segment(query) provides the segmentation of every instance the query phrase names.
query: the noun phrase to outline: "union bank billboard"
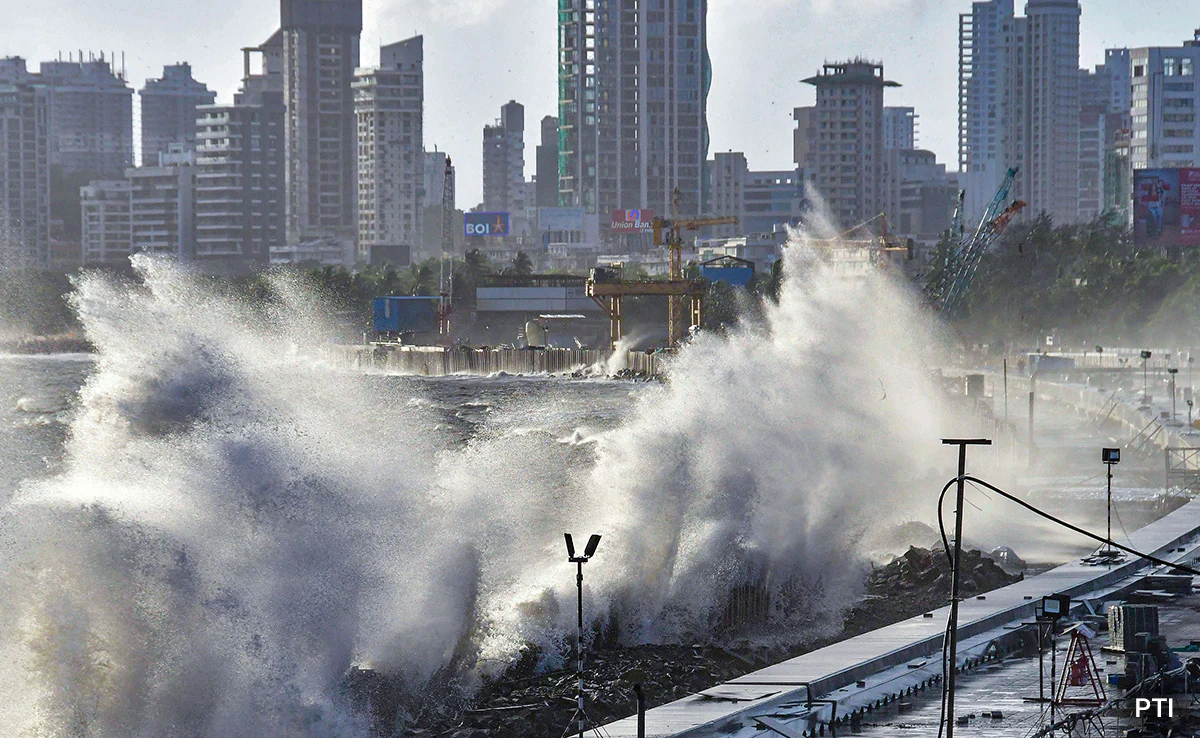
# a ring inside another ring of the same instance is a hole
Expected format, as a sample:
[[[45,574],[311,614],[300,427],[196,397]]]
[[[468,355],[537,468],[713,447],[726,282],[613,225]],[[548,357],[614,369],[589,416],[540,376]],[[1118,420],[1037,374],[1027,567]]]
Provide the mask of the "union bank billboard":
[[[654,211],[647,209],[633,210],[611,210],[610,230],[619,233],[638,233],[649,232],[653,230]]]

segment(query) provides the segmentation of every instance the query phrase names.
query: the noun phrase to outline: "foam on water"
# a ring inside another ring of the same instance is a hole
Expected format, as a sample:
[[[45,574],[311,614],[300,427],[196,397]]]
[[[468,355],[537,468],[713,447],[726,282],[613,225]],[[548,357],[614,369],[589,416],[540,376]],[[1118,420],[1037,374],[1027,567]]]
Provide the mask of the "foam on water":
[[[916,328],[923,321],[900,288],[880,274],[838,280],[800,245],[793,245],[780,304],[767,310],[765,323],[722,336],[703,335],[679,355],[664,386],[645,386],[636,407],[618,428],[599,433],[504,432],[555,410],[536,394],[507,418],[489,416],[468,443],[439,447],[436,410],[421,397],[382,406],[367,384],[316,361],[325,329],[311,298],[291,282],[277,281],[280,302],[267,316],[213,293],[170,263],[136,258],[145,286],[134,289],[92,275],[79,284],[76,307],[100,353],[72,422],[66,473],[45,483],[28,483],[0,516],[0,692],[3,735],[138,736],[358,736],[369,732],[339,687],[352,664],[398,674],[414,693],[469,689],[474,675],[495,671],[533,645],[548,664],[559,661],[573,625],[573,575],[562,553],[562,531],[604,534],[600,554],[588,570],[589,608],[630,643],[716,639],[729,592],[750,580],[773,591],[771,630],[779,638],[829,631],[858,592],[863,557],[856,544],[862,532],[894,521],[930,462],[921,449],[936,448],[935,392],[917,358],[930,339]]]

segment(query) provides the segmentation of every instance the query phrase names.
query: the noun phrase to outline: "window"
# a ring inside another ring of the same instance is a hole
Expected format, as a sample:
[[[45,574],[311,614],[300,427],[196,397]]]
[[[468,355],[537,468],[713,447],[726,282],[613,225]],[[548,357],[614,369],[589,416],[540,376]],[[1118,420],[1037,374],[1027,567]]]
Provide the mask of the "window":
[[[1172,57],[1167,57],[1163,59],[1163,75],[1168,77],[1172,76],[1176,76],[1179,66],[1179,60]]]

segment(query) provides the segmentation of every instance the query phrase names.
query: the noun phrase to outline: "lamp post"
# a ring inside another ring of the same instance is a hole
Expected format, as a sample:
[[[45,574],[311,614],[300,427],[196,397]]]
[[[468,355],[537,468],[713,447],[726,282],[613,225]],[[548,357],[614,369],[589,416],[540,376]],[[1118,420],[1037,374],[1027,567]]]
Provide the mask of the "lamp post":
[[[1140,354],[1143,361],[1143,404],[1150,404],[1150,399],[1148,391],[1148,376],[1147,372],[1148,360],[1152,356],[1152,352],[1148,350],[1142,350]]]
[[[1178,368],[1168,368],[1169,380],[1172,403],[1172,424],[1176,424],[1176,376],[1178,373]]]
[[[973,445],[992,445],[991,439],[942,439],[943,445],[957,445],[959,451],[956,495],[955,526],[953,547],[950,613],[947,634],[948,643],[943,646],[948,652],[948,663],[945,700],[946,704],[946,738],[952,738],[955,724],[954,711],[954,704],[957,664],[957,629],[958,619],[962,528],[966,469],[966,455],[967,447]]]
[[[1111,524],[1112,512],[1112,467],[1120,462],[1121,449],[1117,448],[1102,448],[1102,462],[1106,465],[1107,471],[1107,532],[1106,555],[1111,557],[1113,553],[1111,546],[1112,534]]]
[[[582,556],[576,556],[573,540],[571,534],[564,533],[569,562],[577,564],[577,637],[576,641],[578,694],[577,701],[576,716],[578,723],[578,738],[583,738],[587,721],[584,704],[584,666],[582,644],[583,614],[583,565],[589,561],[595,553],[601,538],[598,534],[591,535],[587,543]]]

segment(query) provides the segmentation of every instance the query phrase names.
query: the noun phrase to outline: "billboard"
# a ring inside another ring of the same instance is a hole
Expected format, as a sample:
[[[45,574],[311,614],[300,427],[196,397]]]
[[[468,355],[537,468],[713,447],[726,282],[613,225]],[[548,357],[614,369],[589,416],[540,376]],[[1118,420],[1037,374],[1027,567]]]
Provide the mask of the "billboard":
[[[611,210],[611,217],[610,228],[612,232],[627,233],[651,232],[653,228],[654,211],[647,209],[640,210]]]
[[[539,230],[543,232],[564,231],[584,231],[585,210],[580,207],[544,207],[538,209],[538,216]]]
[[[1148,169],[1135,171],[1133,184],[1134,194],[1133,206],[1135,241],[1140,245],[1200,246],[1200,168]]]
[[[464,216],[464,234],[468,237],[500,237],[510,235],[510,214],[506,212],[466,212]]]

